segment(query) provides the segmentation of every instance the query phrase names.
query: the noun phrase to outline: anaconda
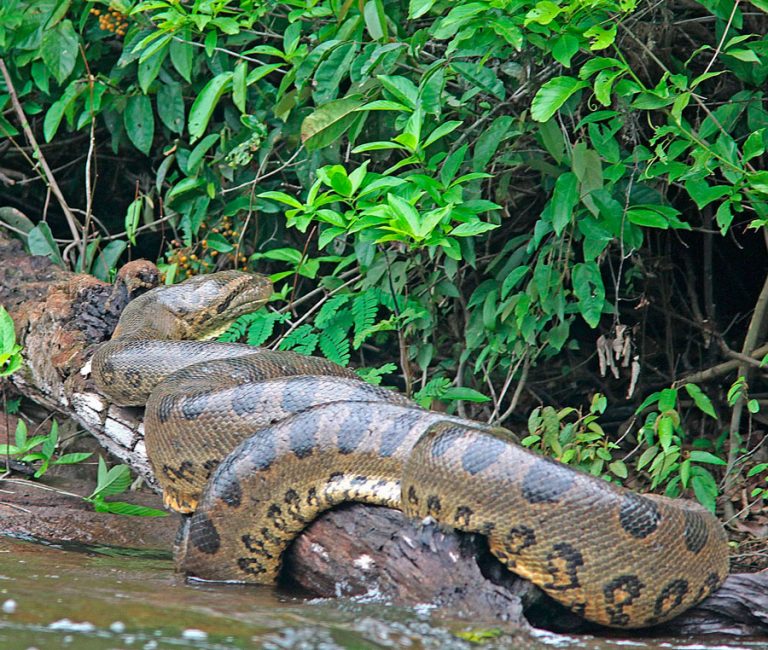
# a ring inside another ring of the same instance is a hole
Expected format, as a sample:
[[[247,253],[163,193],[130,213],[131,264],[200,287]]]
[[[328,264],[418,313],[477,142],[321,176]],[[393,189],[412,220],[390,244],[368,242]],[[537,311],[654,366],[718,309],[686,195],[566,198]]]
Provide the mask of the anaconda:
[[[146,442],[148,454],[169,506],[192,514],[184,520],[176,564],[186,573],[207,579],[269,584],[277,578],[284,549],[320,512],[346,500],[398,507],[411,517],[431,517],[447,526],[487,535],[491,552],[512,571],[534,582],[552,597],[592,621],[615,627],[640,627],[666,621],[704,599],[722,583],[728,572],[728,548],[723,528],[712,513],[692,502],[632,492],[516,446],[509,431],[421,409],[400,394],[360,382],[350,371],[322,359],[231,344],[183,339],[204,339],[268,300],[271,288],[265,277],[226,271],[150,291],[127,307],[111,340],[94,355],[93,375],[99,389],[119,404],[146,404]]]

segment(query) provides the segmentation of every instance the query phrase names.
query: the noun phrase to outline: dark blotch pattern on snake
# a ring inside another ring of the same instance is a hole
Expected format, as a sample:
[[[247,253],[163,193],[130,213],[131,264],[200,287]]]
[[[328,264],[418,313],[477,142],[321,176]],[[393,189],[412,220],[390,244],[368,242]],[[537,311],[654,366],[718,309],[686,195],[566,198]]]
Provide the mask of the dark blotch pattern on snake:
[[[432,517],[452,527],[488,535],[490,551],[515,572],[532,581],[576,613],[608,626],[639,627],[665,621],[705,598],[724,581],[728,566],[726,539],[721,524],[708,512],[692,502],[636,494],[515,446],[508,431],[420,409],[400,394],[360,382],[354,373],[323,359],[206,340],[268,300],[272,286],[264,277],[224,271],[151,291],[128,304],[111,341],[101,346],[93,358],[93,375],[99,389],[119,405],[146,405],[146,448],[169,506],[190,514],[178,536],[177,564],[181,571],[206,579],[266,583],[276,580],[285,547],[322,511],[349,500],[400,508],[412,518]]]

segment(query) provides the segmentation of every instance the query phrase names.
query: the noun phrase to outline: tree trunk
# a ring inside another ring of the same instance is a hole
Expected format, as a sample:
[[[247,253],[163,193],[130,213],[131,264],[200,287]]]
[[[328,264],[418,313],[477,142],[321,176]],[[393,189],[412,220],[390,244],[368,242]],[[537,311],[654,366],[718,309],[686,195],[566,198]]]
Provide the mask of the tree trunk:
[[[497,625],[527,625],[523,613],[538,626],[562,629],[588,629],[584,623],[541,594],[536,588],[507,572],[489,553],[482,538],[410,522],[401,513],[384,508],[349,505],[324,515],[307,529],[293,545],[286,557],[286,578],[318,596],[361,595],[381,597],[401,605],[429,604],[453,615]],[[115,407],[96,391],[87,373],[94,345],[108,339],[127,300],[159,283],[157,267],[141,259],[122,267],[114,287],[89,276],[69,273],[53,265],[47,258],[26,255],[20,243],[0,233],[0,301],[15,319],[19,343],[25,347],[25,369],[13,376],[13,383],[21,394],[76,421],[121,462],[127,463],[152,486],[156,486],[145,451],[140,409]],[[711,632],[741,634],[768,634],[768,574],[731,575],[723,588],[698,607],[665,626],[666,634]]]

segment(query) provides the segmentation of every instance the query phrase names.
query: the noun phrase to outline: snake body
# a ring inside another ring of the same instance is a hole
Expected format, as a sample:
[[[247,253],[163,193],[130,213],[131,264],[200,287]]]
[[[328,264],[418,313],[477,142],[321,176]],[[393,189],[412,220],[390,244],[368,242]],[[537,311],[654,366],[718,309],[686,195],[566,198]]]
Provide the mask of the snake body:
[[[397,507],[410,517],[431,517],[447,526],[488,536],[490,551],[511,570],[539,585],[545,592],[585,618],[613,627],[641,627],[666,621],[704,599],[722,583],[728,572],[728,548],[723,528],[713,515],[694,502],[634,493],[518,447],[506,430],[422,409],[398,393],[363,383],[347,370],[322,359],[231,344],[184,340],[204,338],[267,300],[271,289],[265,278],[235,272],[224,272],[151,291],[128,305],[111,340],[93,355],[93,377],[99,389],[119,404],[146,404],[146,449],[169,506],[186,513],[177,551],[177,564],[182,571],[206,579],[269,584],[277,578],[284,549],[320,512],[347,500]]]

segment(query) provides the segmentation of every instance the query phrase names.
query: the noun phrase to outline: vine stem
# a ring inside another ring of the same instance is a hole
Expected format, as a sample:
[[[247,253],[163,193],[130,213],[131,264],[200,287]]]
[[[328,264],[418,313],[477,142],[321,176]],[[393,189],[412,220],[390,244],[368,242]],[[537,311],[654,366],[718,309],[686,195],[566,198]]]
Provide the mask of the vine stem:
[[[3,75],[12,104],[28,142],[32,148],[34,155],[43,171],[43,178],[46,184],[57,200],[63,212],[73,238],[75,242],[79,243],[81,239],[80,230],[78,222],[62,193],[33,133],[17,95],[10,74],[2,57],[0,57],[0,71]]]
[[[740,394],[733,407],[729,428],[729,446],[725,477],[724,492],[726,499],[724,506],[726,518],[731,519],[734,515],[734,507],[727,497],[733,489],[737,476],[737,462],[739,455],[740,438],[739,431],[746,396]],[[768,275],[767,273],[762,288],[756,303],[742,347],[741,354],[749,357],[764,331],[767,322],[768,308]],[[738,376],[742,376],[747,380],[752,367],[750,363],[743,361],[738,366]],[[768,231],[763,231],[765,242],[768,249]]]

